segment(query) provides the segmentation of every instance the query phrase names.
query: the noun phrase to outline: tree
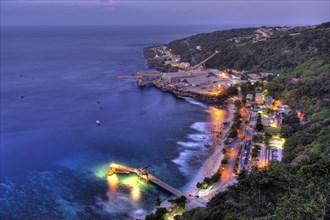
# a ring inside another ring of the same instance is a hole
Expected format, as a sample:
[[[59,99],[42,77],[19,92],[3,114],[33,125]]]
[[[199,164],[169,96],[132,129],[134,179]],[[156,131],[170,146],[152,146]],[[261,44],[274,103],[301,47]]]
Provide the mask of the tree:
[[[167,209],[162,207],[158,208],[157,207],[155,214],[156,219],[164,219],[164,215],[167,213]]]
[[[161,200],[158,196],[155,201],[155,205],[158,206],[160,206],[161,202]]]
[[[261,132],[262,130],[263,132],[263,127],[262,123],[261,114],[259,113],[258,115],[256,127],[257,131]]]
[[[224,159],[220,162],[223,164],[227,164],[228,162],[228,160],[226,159]]]
[[[175,199],[172,199],[168,200],[169,202],[173,204],[173,203],[176,204],[181,208],[185,208],[186,199],[188,199],[184,196],[181,196]],[[200,188],[199,186],[198,188]]]
[[[238,131],[234,129],[232,130],[231,131],[228,137],[233,138],[237,137],[238,132],[236,132]]]

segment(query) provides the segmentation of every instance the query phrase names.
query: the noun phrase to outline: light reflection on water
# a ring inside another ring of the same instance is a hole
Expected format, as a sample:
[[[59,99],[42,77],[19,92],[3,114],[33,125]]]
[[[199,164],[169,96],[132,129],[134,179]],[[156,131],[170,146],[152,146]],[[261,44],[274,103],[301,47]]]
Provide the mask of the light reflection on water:
[[[209,107],[210,117],[210,124],[212,132],[211,140],[213,145],[215,145],[218,143],[220,135],[223,128],[223,124],[225,120],[225,116],[226,114],[224,110],[215,108],[216,107]]]
[[[147,182],[145,180],[141,180],[138,176],[134,175],[131,174],[122,178],[120,182],[125,185],[129,186],[130,188],[130,198],[134,201],[136,202],[140,200],[141,196],[141,191],[145,190],[148,186]]]
[[[117,188],[119,180],[118,176],[115,174],[114,174],[110,176],[107,176],[107,180],[110,192],[116,192],[117,190]]]

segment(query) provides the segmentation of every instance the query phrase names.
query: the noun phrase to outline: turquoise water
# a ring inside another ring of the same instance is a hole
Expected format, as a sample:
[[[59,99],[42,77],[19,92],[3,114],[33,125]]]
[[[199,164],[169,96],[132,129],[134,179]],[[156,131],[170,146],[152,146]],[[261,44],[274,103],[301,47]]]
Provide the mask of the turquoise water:
[[[15,27],[1,28],[1,180],[0,209],[2,218],[13,219],[128,219],[140,216],[153,209],[155,200],[158,196],[164,200],[170,195],[154,185],[145,183],[133,175],[119,175],[108,181],[103,174],[111,161],[134,167],[152,166],[148,169],[161,179],[177,188],[182,189],[189,182],[208,153],[204,147],[207,134],[207,122],[210,116],[205,110],[205,106],[161,92],[153,88],[140,90],[133,81],[119,81],[116,76],[134,73],[138,70],[146,68],[142,51],[144,46],[165,42],[200,32],[214,30],[214,27],[181,26],[147,27]],[[96,120],[103,122],[100,126],[95,125]]]

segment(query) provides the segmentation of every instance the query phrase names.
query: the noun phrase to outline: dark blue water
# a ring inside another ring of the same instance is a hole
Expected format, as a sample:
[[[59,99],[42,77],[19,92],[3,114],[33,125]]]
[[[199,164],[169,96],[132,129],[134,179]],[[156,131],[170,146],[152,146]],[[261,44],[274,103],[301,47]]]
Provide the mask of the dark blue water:
[[[131,74],[141,69],[146,69],[145,62],[142,52],[144,46],[165,42],[200,32],[214,30],[214,27],[179,26],[117,27],[9,27],[1,29],[1,182],[0,209],[2,217],[6,219],[127,219],[137,217],[154,208],[154,200],[158,197],[165,199],[170,195],[156,187],[139,180],[134,176],[121,175],[112,183],[103,176],[109,163],[113,161],[134,167],[141,167],[153,164],[149,169],[162,179],[172,185],[182,189],[190,180],[207,154],[203,148],[193,144],[189,137],[206,133],[205,127],[202,122],[209,120],[209,115],[202,107],[154,89],[139,89],[134,81],[119,81],[116,76]],[[103,122],[100,126],[95,125],[96,120]]]

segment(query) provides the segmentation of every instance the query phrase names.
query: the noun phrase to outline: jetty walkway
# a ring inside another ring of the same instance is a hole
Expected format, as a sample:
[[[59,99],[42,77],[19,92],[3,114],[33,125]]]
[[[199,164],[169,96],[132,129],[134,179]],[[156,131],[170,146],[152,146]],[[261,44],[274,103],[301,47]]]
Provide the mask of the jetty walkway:
[[[112,175],[115,173],[126,173],[124,174],[134,173],[144,180],[149,181],[175,195],[176,196],[186,196],[184,193],[167,184],[148,172],[145,168],[133,168],[122,165],[111,163],[110,166],[111,170],[110,171],[112,172],[107,172],[107,175]]]

